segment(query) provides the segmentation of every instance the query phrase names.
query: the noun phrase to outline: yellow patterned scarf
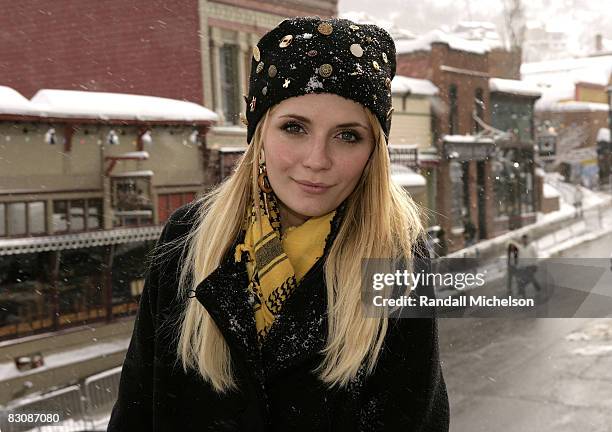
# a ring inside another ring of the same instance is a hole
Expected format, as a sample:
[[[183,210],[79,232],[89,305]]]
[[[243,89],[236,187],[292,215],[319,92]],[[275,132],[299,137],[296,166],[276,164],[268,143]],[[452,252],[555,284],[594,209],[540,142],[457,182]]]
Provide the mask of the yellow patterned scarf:
[[[260,223],[257,222],[254,202],[248,223],[244,243],[237,246],[235,250],[235,262],[241,262],[243,252],[248,252],[249,259],[246,264],[249,277],[248,291],[252,295],[259,343],[262,342],[280,311],[284,302],[290,295],[307,272],[323,254],[325,243],[335,211],[315,218],[311,218],[299,226],[290,228],[281,236],[280,217],[273,192],[266,195],[267,201],[264,200],[264,194],[260,191]]]

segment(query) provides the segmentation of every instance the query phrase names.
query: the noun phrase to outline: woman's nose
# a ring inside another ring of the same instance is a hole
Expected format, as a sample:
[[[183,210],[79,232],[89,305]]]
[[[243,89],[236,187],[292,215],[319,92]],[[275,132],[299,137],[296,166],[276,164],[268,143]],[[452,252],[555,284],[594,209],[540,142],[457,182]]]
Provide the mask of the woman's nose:
[[[332,165],[332,160],[330,156],[330,149],[326,137],[313,137],[305,157],[302,162],[304,166],[314,170],[318,170],[329,169]]]

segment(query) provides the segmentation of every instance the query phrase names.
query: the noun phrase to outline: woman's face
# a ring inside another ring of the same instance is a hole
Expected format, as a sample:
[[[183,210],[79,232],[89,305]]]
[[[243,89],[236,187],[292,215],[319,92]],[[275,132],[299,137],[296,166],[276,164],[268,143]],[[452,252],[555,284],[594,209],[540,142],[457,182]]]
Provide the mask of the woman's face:
[[[365,110],[357,103],[334,94],[309,94],[284,100],[270,114],[266,128],[263,132],[264,148],[267,173],[271,185],[278,199],[283,225],[289,226],[298,225],[309,218],[323,215],[337,208],[354,189],[362,173],[374,146],[373,134]]]

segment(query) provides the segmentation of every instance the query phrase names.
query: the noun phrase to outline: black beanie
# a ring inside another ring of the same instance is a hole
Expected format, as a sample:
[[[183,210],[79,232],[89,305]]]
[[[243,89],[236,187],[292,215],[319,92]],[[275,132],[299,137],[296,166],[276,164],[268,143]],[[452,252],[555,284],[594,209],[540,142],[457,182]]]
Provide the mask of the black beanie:
[[[258,122],[268,109],[285,99],[311,93],[333,93],[359,103],[368,108],[378,119],[388,141],[392,112],[391,83],[396,71],[396,54],[394,41],[388,33],[378,26],[367,24],[356,24],[349,20],[337,18],[324,19],[317,17],[298,17],[285,20],[262,37],[253,49],[249,86],[249,94],[245,99],[246,105],[247,143],[251,142]]]

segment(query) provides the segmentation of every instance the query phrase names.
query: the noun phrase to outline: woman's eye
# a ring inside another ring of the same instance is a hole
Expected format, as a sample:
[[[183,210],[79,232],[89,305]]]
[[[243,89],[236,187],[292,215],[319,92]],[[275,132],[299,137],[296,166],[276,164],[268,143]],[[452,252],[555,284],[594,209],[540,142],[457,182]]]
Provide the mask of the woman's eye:
[[[353,132],[349,131],[342,131],[340,135],[342,140],[349,142],[358,142],[360,138],[359,135]]]
[[[282,130],[291,134],[298,134],[303,130],[301,126],[302,125],[300,125],[296,123],[288,123],[284,125],[283,124]]]

